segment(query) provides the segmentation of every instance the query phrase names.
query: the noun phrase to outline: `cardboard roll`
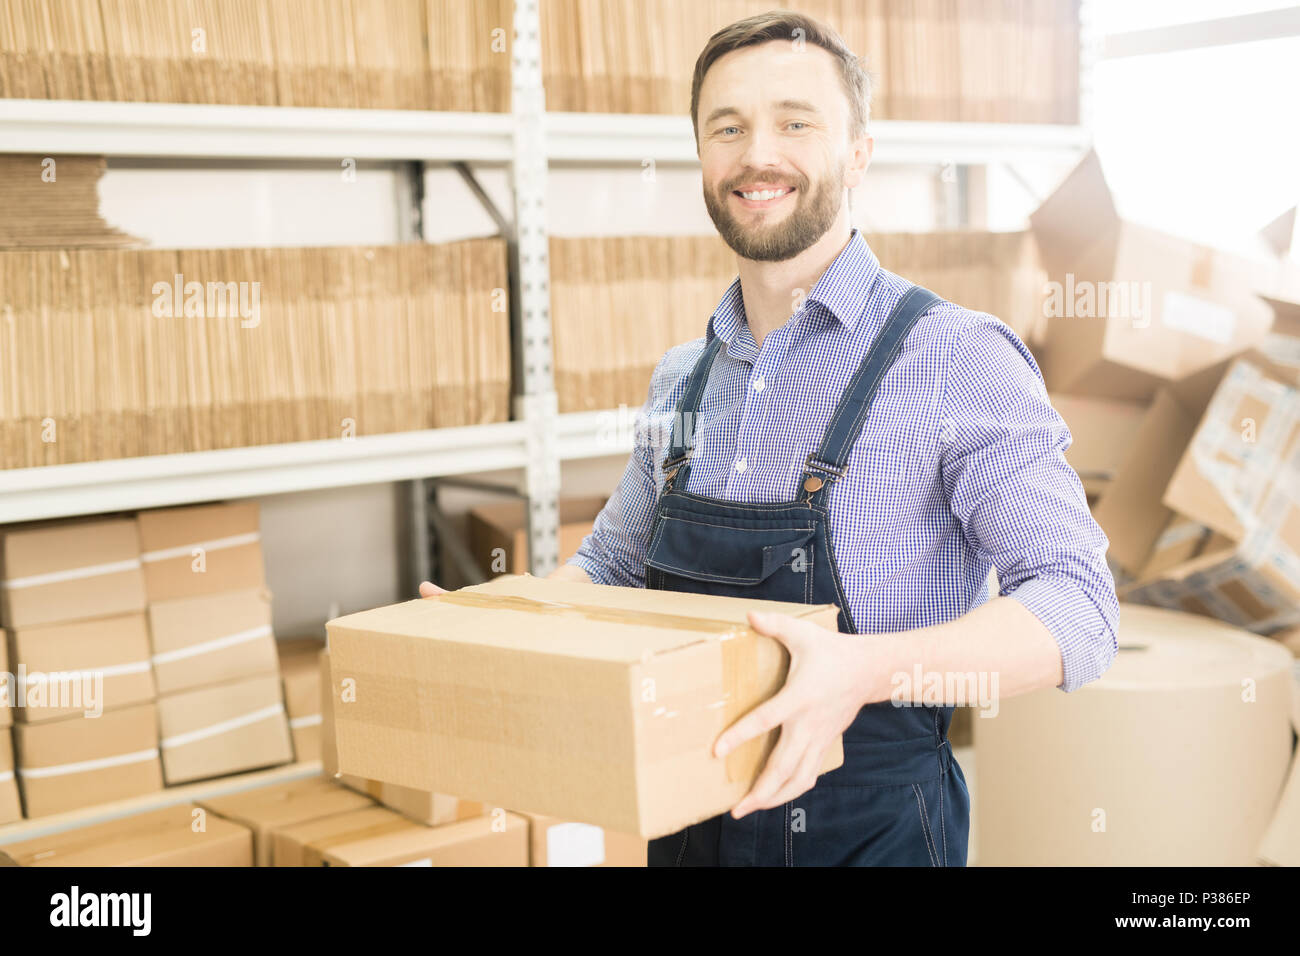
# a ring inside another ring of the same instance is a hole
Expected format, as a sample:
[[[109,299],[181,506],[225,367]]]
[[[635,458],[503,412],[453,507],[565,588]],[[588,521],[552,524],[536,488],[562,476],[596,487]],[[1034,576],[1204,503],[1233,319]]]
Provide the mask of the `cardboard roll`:
[[[979,865],[1251,865],[1275,811],[1291,756],[1291,654],[1277,643],[1200,616],[1126,604],[1121,605],[1120,653],[1102,678],[1068,694],[1054,688],[999,701],[996,717],[974,716],[977,774],[974,815]]]

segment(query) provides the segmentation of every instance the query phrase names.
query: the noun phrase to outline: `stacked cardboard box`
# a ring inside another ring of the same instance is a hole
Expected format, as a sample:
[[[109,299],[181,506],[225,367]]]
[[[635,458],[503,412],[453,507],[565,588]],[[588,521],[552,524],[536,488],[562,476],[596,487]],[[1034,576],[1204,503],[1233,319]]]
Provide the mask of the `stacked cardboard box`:
[[[168,785],[288,762],[292,752],[261,552],[258,506],[254,501],[146,511],[138,515],[145,586],[148,598],[154,668],[160,685],[159,712],[163,771]]]
[[[502,811],[440,826],[426,826],[381,806],[321,818],[274,831],[276,866],[529,866],[529,822],[520,816]]]
[[[469,513],[469,539],[472,556],[487,577],[505,573],[521,574],[528,572],[529,564],[525,502],[520,498],[472,508]],[[591,496],[578,498],[561,498],[559,502],[559,524],[558,535],[560,564],[577,552],[585,537],[591,533],[594,520],[606,502],[606,498]]]
[[[331,675],[329,650],[320,651],[319,668],[321,679],[321,740],[322,762],[326,777],[366,795],[413,821],[427,825],[438,825],[475,818],[489,812],[482,802],[462,799],[440,792],[339,772],[335,723],[336,710],[354,702],[354,683]]]
[[[37,817],[161,789],[155,683],[150,666],[144,614],[145,597],[137,523],[130,517],[9,526],[0,543],[4,570],[0,590],[0,605],[13,681],[6,681],[14,707],[16,765],[27,817]]]
[[[0,846],[0,864],[26,866],[193,866],[247,867],[252,865],[252,834],[247,828],[211,814],[192,804],[182,804],[80,828],[62,831]]]
[[[160,102],[508,112],[511,6],[508,0],[402,0],[311,0],[307,3],[278,0],[226,0],[177,8],[173,0],[105,0],[101,2],[40,4],[0,1],[0,97]]]
[[[611,832],[597,826],[533,814],[524,813],[530,824],[530,867],[577,867],[598,866],[621,867],[645,867],[647,862],[647,841],[640,836]]]
[[[248,828],[253,834],[254,866],[277,866],[274,856],[274,835],[277,830],[314,820],[374,806],[369,798],[322,777],[313,778],[200,800],[198,805],[222,818]]]
[[[712,757],[711,746],[724,727],[781,688],[789,659],[781,644],[748,628],[748,610],[775,611],[834,628],[837,608],[678,593],[670,613],[654,591],[505,575],[483,585],[339,618],[328,623],[332,681],[348,681],[352,698],[334,712],[332,726],[341,771],[415,787],[439,787],[489,803],[645,837],[661,836],[729,809],[749,790],[774,742],[774,732],[746,743],[723,759]],[[843,758],[838,738],[823,769],[838,767]]]
[[[295,760],[302,762],[321,759],[322,690],[321,683],[320,656],[324,646],[324,640],[313,636],[278,641],[279,667],[283,682],[286,707],[292,736]]]

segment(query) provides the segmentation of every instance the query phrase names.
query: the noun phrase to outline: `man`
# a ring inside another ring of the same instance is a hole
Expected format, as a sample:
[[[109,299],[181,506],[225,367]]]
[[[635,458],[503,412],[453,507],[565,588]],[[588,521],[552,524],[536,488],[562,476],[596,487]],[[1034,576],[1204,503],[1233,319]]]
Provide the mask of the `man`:
[[[936,701],[932,678],[977,674],[1002,697],[1054,686],[1069,692],[1105,672],[1117,649],[1118,604],[1105,557],[1108,540],[1090,516],[1081,484],[1062,456],[1071,436],[1048,401],[1039,369],[1024,343],[999,319],[945,302],[883,268],[849,220],[848,191],[863,180],[874,144],[867,132],[870,79],[836,33],[806,16],[776,11],[740,21],[713,35],[696,63],[691,104],[707,209],[721,236],[738,255],[739,273],[700,338],[669,350],[654,372],[637,432],[671,437],[664,448],[639,440],[621,481],[576,555],[552,576],[598,583],[836,605],[841,609],[835,632],[783,615],[751,616],[751,625],[790,649],[790,670],[783,690],[727,729],[714,748],[720,758],[746,739],[780,726],[778,742],[750,792],[732,811],[650,843],[650,865],[965,865],[970,798],[947,739],[952,691]],[[828,746],[843,732],[844,766],[818,777]],[[1001,596],[988,600],[990,566],[997,567]]]

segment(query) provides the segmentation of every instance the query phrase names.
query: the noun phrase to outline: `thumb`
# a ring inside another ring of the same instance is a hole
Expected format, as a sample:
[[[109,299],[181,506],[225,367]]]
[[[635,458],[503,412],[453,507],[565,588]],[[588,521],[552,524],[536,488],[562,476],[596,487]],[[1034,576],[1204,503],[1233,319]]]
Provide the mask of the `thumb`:
[[[433,597],[439,594],[449,593],[444,589],[430,582],[422,582],[419,586],[419,593],[421,598],[428,598]]]
[[[778,640],[790,650],[793,651],[802,646],[808,636],[810,623],[806,621],[802,621],[785,614],[767,612],[749,611],[748,618],[751,626],[760,633]]]

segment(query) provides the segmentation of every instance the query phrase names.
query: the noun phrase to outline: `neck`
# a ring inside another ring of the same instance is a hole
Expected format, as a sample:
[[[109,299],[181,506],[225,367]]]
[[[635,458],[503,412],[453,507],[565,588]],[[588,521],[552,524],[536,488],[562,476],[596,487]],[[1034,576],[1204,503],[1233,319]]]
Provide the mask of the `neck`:
[[[814,244],[789,260],[778,262],[766,262],[739,258],[739,271],[746,321],[757,344],[761,346],[767,334],[785,325],[825,272],[847,245],[851,237],[851,229],[845,215]]]

